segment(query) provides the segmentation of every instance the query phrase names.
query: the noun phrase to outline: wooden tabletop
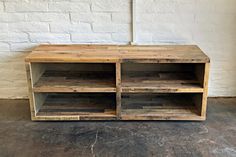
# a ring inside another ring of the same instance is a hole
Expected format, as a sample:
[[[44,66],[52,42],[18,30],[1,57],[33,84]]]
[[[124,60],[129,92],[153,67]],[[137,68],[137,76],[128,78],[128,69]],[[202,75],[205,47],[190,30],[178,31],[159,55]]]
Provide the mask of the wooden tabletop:
[[[25,59],[26,62],[54,62],[58,63],[62,62],[63,63],[67,62],[69,63],[84,62],[105,63],[128,62],[151,63],[204,63],[211,62],[207,55],[204,54],[198,46],[194,45],[165,45],[151,46],[147,46],[115,45],[40,45],[33,50]]]

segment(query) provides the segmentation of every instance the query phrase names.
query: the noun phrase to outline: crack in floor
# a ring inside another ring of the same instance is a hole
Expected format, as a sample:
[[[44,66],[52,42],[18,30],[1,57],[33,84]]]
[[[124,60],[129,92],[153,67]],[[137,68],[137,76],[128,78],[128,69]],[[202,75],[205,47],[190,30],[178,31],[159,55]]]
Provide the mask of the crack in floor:
[[[95,138],[95,140],[91,146],[91,152],[93,157],[96,157],[96,154],[94,154],[94,147],[97,142],[98,136],[98,130],[97,130]]]

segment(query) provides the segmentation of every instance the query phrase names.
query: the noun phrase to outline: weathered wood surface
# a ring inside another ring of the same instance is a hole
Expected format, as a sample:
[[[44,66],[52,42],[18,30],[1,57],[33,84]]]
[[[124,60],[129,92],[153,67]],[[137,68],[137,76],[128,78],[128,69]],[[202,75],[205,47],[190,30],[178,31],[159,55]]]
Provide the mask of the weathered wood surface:
[[[124,74],[122,77],[122,92],[150,92],[169,93],[196,93],[203,92],[203,89],[193,73],[189,72],[148,72],[142,71],[144,72],[131,72],[128,74]]]
[[[50,117],[59,116],[78,116],[81,118],[80,119],[84,117],[91,117],[92,120],[97,118],[95,117],[116,117],[116,108],[115,110],[116,105],[115,98],[115,94],[62,94],[50,94],[52,95],[48,95],[45,101],[40,109],[37,113],[36,116],[41,116],[45,117],[46,116],[50,118]]]
[[[30,55],[26,57],[26,61],[35,62],[96,62],[100,63],[129,62],[152,63],[179,63],[183,62],[188,63],[204,63],[209,62],[209,58],[204,54],[198,46],[194,45],[174,45],[152,46],[132,46],[102,45],[42,45],[34,49]]]
[[[116,63],[116,110],[117,118],[120,119],[121,113],[121,65],[120,63]]]
[[[32,120],[137,120],[205,120],[206,116],[208,79],[209,75],[209,59],[196,45],[140,46],[90,45],[41,45],[33,50],[33,51],[26,59],[26,66],[30,97]]]
[[[192,100],[193,95],[191,94],[171,94],[173,95],[165,94],[131,94],[127,94],[122,96],[122,108],[121,119],[124,120],[194,120],[192,119],[198,120],[202,120],[202,117],[198,114],[196,105],[193,99]]]
[[[89,72],[69,71],[46,71],[39,80],[34,86],[33,91],[36,92],[116,92],[115,77],[115,75],[111,72]]]

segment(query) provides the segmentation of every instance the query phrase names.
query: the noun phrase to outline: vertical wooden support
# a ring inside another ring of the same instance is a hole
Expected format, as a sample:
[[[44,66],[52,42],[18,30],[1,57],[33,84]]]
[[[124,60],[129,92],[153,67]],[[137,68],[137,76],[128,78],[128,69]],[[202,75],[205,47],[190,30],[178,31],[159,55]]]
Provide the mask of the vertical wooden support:
[[[31,66],[29,62],[26,62],[25,64],[26,70],[27,80],[29,93],[30,109],[31,115],[31,119],[34,120],[36,115],[35,110],[34,101],[33,96],[34,98],[33,91],[33,86],[31,74],[31,70],[30,66]]]
[[[203,86],[204,90],[202,98],[202,105],[201,116],[205,118],[204,119],[206,118],[207,102],[208,90],[208,85],[209,73],[210,63],[205,63],[204,72],[204,79],[203,79],[204,81]]]
[[[122,63],[118,62],[116,64],[116,110],[117,118],[120,119],[121,115],[121,64]]]
[[[43,103],[46,98],[47,95],[45,94],[37,94],[37,97],[36,95],[33,91],[33,87],[35,82],[37,82],[41,75],[43,74],[44,70],[43,66],[39,64],[32,65],[31,63],[27,62],[26,63],[26,68],[27,78],[29,94],[30,105],[31,117],[32,120],[36,120],[36,115],[40,107]]]

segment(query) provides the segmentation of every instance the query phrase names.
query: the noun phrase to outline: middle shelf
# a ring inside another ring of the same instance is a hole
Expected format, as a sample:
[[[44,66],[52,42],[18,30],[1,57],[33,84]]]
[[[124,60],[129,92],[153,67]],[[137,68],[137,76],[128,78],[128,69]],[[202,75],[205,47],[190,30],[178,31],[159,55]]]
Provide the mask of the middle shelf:
[[[37,75],[39,76],[38,81],[34,82],[33,91],[36,92],[116,92],[115,69],[115,64],[106,64],[92,63],[88,64],[84,63],[74,64],[61,64],[36,64],[31,66],[39,69],[43,69],[39,71]]]
[[[115,82],[115,78],[112,74],[111,72],[98,72],[96,71],[92,72],[64,71],[46,71],[41,77],[38,82],[34,85],[34,92],[116,92]]]
[[[169,64],[161,63],[162,64],[157,63],[153,64],[149,63],[150,64],[138,63],[123,63],[122,66],[121,82],[122,86],[121,91],[124,93],[182,93],[203,93],[203,88],[201,78],[202,77],[200,72],[204,70],[202,64],[192,64],[180,63],[176,64],[168,63]]]
[[[55,92],[59,93],[66,92],[72,92],[76,93],[87,92],[110,92],[114,93],[117,91],[116,82],[116,70],[115,63],[46,63],[34,63],[30,66],[35,70],[32,70],[33,80],[33,92],[38,93],[51,93]],[[203,71],[203,66],[200,64],[153,64],[131,63],[121,63],[121,92],[124,93],[190,93],[202,93],[203,89],[201,77],[201,71]]]
[[[122,77],[122,92],[129,93],[146,92],[150,92],[167,93],[165,92],[172,93],[180,93],[191,92],[189,93],[203,92],[203,88],[200,85],[194,74],[190,72],[147,72],[143,71],[141,72],[130,72]]]

